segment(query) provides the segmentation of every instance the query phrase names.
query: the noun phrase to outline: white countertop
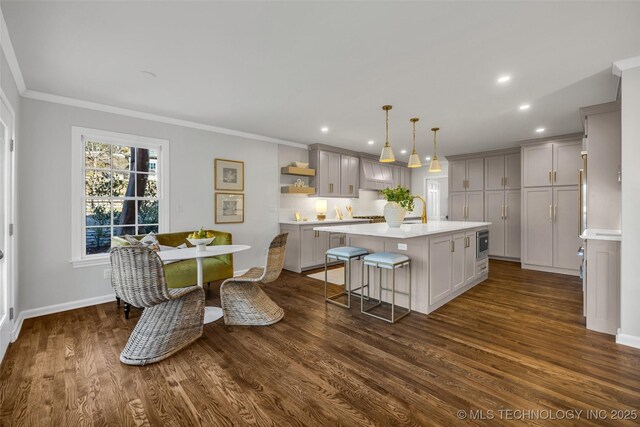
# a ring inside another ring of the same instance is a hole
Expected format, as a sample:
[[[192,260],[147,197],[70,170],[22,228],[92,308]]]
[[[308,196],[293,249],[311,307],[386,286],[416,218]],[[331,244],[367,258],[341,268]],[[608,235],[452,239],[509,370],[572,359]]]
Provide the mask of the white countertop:
[[[357,235],[404,239],[443,233],[460,231],[489,226],[491,222],[471,222],[449,221],[430,221],[426,224],[404,224],[397,228],[391,228],[385,223],[365,224],[337,225],[322,227],[314,227],[314,230],[336,233],[343,233]]]
[[[621,241],[621,230],[599,229],[586,229],[580,237],[581,239],[586,240],[596,240],[617,241]]]
[[[310,225],[329,224],[352,223],[365,223],[369,221],[366,219],[362,219],[344,218],[343,220],[335,219],[329,219],[321,221],[315,219],[306,221],[284,220],[280,220],[280,224],[295,225]]]

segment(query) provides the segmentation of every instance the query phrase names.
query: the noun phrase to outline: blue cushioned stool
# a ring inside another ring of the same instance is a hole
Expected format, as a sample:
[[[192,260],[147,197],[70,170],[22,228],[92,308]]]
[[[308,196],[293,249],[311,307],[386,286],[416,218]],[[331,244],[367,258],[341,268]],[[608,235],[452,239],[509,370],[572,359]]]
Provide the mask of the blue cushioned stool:
[[[369,287],[370,279],[370,267],[374,267],[378,269],[379,275],[379,295],[378,302],[374,305],[366,309],[364,306],[364,299],[361,299],[361,312],[368,315],[385,321],[390,323],[394,323],[407,315],[411,312],[411,262],[408,256],[400,254],[388,252],[379,252],[371,254],[365,256],[363,260],[362,279],[363,287]],[[391,312],[391,317],[390,319],[371,313],[370,310],[374,309],[382,304],[382,290],[392,291]],[[396,269],[408,267],[408,292],[396,291]],[[400,316],[396,317],[395,300],[396,293],[408,295],[408,308]],[[382,284],[382,269],[392,270],[392,279],[391,288],[385,288]],[[364,272],[366,268],[367,274],[366,286],[364,279]]]
[[[338,247],[329,249],[325,255],[325,283],[325,301],[347,308],[351,308],[351,295],[352,291],[361,290],[361,295],[364,286],[351,290],[351,261],[360,259],[368,254],[367,250],[362,248],[345,246],[346,247]],[[344,261],[344,281],[345,291],[329,296],[327,293],[327,264],[329,259],[334,259],[340,261]],[[347,305],[334,300],[345,295],[347,296]],[[367,294],[368,292],[368,285],[367,287]]]

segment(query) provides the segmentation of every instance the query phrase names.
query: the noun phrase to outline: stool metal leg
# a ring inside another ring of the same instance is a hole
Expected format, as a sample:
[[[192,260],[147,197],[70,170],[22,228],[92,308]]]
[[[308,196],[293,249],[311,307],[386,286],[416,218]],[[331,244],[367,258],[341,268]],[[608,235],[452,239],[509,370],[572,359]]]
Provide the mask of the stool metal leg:
[[[394,323],[411,313],[411,262],[406,263],[398,266],[392,266],[391,279],[392,283],[390,288],[383,287],[382,282],[382,268],[377,266],[373,266],[379,270],[379,298],[378,303],[364,310],[364,301],[361,299],[361,311],[362,313],[390,323]],[[392,292],[391,311],[391,319],[387,318],[371,313],[371,310],[382,304],[382,290],[387,290]],[[407,266],[408,274],[408,284],[409,288],[407,292],[396,291],[396,268],[402,268]],[[408,307],[405,312],[396,317],[395,300],[396,293],[408,295]],[[366,265],[368,276],[369,274],[369,265]]]
[[[350,261],[345,259],[344,264],[344,268],[345,272],[344,279],[344,291],[333,295],[328,295],[328,268],[327,270],[328,258],[325,254],[325,284],[324,282],[325,290],[325,301],[345,308],[351,308],[351,285],[350,280],[347,280],[347,270],[349,267]],[[347,295],[347,304],[344,304],[335,300],[340,297],[345,296],[343,295]]]

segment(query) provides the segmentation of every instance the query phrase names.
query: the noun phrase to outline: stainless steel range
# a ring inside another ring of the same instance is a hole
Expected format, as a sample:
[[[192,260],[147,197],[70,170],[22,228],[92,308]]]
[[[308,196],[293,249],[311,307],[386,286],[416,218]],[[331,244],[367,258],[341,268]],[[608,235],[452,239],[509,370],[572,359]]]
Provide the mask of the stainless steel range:
[[[385,222],[385,220],[384,216],[378,215],[374,216],[355,216],[352,218],[357,219],[365,219],[369,220],[369,223],[381,223]]]

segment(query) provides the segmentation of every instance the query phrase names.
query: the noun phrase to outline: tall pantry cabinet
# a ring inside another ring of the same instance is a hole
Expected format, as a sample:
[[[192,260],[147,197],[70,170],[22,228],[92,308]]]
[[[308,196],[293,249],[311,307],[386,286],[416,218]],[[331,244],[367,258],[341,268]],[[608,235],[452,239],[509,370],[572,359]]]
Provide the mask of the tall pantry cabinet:
[[[581,136],[570,136],[564,138],[526,144],[522,146],[522,251],[521,262],[523,268],[569,274],[578,276],[580,259],[576,254],[582,243],[578,232],[579,212],[578,170],[582,168],[582,143]]]

